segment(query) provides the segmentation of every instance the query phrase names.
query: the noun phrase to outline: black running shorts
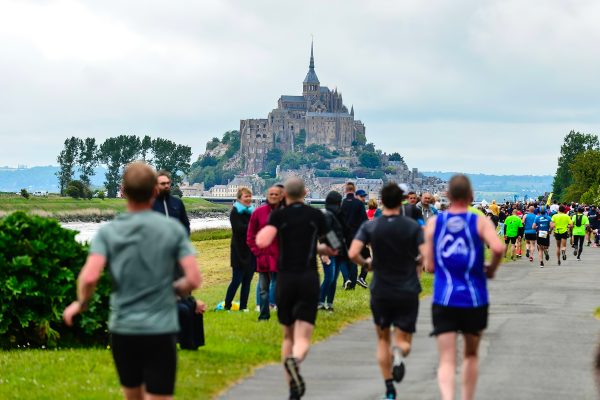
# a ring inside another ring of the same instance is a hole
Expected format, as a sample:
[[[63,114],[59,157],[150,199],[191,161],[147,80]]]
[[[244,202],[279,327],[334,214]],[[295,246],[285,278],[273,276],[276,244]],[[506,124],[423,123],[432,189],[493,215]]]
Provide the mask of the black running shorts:
[[[556,240],[568,239],[569,236],[568,232],[560,233],[556,233],[556,231],[554,235]]]
[[[317,271],[299,272],[279,272],[277,276],[276,299],[278,318],[279,322],[283,325],[288,326],[292,325],[296,320],[304,321],[314,325],[316,320],[320,289],[319,284],[319,277]]]
[[[524,227],[519,227],[518,230],[517,236],[519,237],[523,237],[524,235]]]
[[[548,247],[550,243],[550,238],[548,237],[543,238],[541,237],[537,237],[537,243],[538,245]]]
[[[124,335],[111,333],[111,346],[113,357],[119,377],[121,385],[127,388],[135,388],[144,385],[147,393],[157,395],[174,395],[176,368],[176,334],[152,335]]]
[[[487,327],[488,313],[488,306],[469,308],[443,306],[436,304],[432,304],[432,321],[434,329],[431,335],[434,336],[449,332],[459,332],[465,334],[471,334],[478,335]]]
[[[525,239],[529,241],[536,241],[537,237],[537,234],[535,233],[529,233],[525,234]]]
[[[515,244],[517,240],[517,237],[510,237],[506,236],[505,239],[505,244],[506,244],[510,243]]]
[[[419,298],[418,294],[407,294],[399,298],[392,300],[376,299],[372,297],[370,303],[374,324],[383,329],[389,328],[392,325],[404,332],[413,334],[416,330],[416,324],[419,306]]]

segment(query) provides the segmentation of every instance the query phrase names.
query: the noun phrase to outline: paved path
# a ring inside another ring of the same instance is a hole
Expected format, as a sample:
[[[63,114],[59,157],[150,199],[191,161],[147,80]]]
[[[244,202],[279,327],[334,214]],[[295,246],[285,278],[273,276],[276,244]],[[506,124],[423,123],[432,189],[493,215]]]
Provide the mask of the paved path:
[[[580,263],[570,254],[567,261],[558,267],[553,257],[543,270],[525,259],[503,265],[490,286],[492,304],[488,329],[484,335],[481,347],[480,379],[476,399],[571,400],[590,400],[598,398],[593,378],[592,367],[594,355],[599,337],[600,323],[591,316],[596,307],[600,306],[600,248],[585,248]],[[375,359],[375,336],[371,321],[367,320],[351,325],[340,334],[314,346],[301,369],[307,383],[306,399],[379,399],[385,391]],[[433,400],[439,398],[436,379],[437,352],[434,339],[427,337],[431,329],[430,302],[427,298],[422,304],[412,353],[407,361],[407,374],[404,381],[397,387],[399,399]],[[255,375],[235,386],[220,398],[225,399],[286,399],[288,391],[283,381],[283,371],[281,365],[270,365],[257,370]]]

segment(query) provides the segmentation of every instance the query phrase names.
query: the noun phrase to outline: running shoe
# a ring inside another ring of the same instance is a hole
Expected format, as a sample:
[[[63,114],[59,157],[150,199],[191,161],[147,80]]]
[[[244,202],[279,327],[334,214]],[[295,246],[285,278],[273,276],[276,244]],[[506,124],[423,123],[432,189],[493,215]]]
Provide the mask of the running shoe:
[[[299,369],[297,359],[293,357],[287,357],[284,362],[284,366],[291,378],[290,383],[290,388],[291,392],[297,393],[298,397],[302,397],[305,392],[305,384],[303,379],[299,372]]]
[[[397,347],[392,348],[393,355],[392,372],[392,376],[395,382],[401,382],[405,374],[405,367],[401,353],[401,350]]]
[[[540,263],[540,268],[543,268],[544,266],[544,264],[542,260]]]
[[[530,263],[531,262],[533,262],[533,258],[531,255],[529,258]]]
[[[566,260],[567,256],[566,258],[566,251],[562,251],[562,259],[565,260]]]
[[[530,252],[528,248],[526,251],[526,257],[529,257],[530,256]]]
[[[363,278],[359,277],[357,280],[357,282],[360,286],[364,288],[368,288],[368,286],[366,282]]]
[[[395,400],[397,398],[395,393],[386,393],[382,398],[382,400],[386,400],[391,399]]]
[[[350,290],[351,286],[351,282],[352,281],[348,280],[344,283],[343,288],[346,290]]]
[[[561,265],[561,261],[559,257],[558,262],[559,267]]]
[[[544,251],[546,261],[549,261],[549,253],[547,249],[545,250]]]
[[[319,303],[318,308],[316,309],[321,310],[326,310],[327,308],[326,304],[322,303]]]
[[[573,253],[574,256],[577,256],[577,250],[574,250]]]
[[[577,261],[581,261],[581,259],[578,255],[577,260]]]

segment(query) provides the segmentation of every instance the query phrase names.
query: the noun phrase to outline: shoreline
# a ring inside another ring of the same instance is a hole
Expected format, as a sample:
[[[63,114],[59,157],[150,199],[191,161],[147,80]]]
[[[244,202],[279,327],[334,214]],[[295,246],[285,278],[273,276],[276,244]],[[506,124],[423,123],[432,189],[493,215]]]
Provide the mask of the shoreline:
[[[60,212],[55,213],[42,210],[24,210],[0,211],[0,218],[2,218],[18,211],[23,211],[31,215],[55,219],[60,222],[65,223],[98,223],[113,220],[120,212],[112,210],[86,209],[88,210],[83,210]],[[187,213],[189,218],[220,218],[227,217],[229,213],[229,209],[223,210],[210,210],[206,211],[196,210],[189,210]]]

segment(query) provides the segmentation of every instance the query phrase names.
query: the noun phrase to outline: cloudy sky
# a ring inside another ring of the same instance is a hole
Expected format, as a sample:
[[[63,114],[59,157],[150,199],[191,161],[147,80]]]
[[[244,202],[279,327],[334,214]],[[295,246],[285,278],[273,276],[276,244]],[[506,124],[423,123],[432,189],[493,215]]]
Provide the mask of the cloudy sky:
[[[367,138],[386,152],[400,151],[410,166],[418,169],[506,174],[553,174],[563,137],[572,129],[588,133],[600,133],[600,22],[600,2],[593,0],[487,0],[335,1],[113,0],[0,0],[0,165],[53,165],[66,136],[105,138],[122,134],[161,136],[192,146],[194,158],[203,151],[206,141],[238,126],[241,118],[266,117],[281,94],[302,94],[302,81],[308,68],[310,41],[314,35],[316,70],[322,85],[339,88],[347,105],[354,105],[357,117],[367,125]]]

